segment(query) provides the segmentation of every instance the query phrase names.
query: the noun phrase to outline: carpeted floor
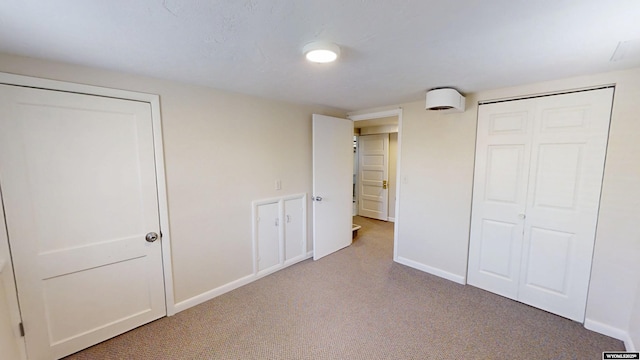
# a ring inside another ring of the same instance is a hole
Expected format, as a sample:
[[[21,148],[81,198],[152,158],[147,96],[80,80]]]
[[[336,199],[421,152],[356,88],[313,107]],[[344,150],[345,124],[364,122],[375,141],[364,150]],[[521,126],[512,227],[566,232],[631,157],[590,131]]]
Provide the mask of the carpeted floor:
[[[463,286],[392,262],[393,224],[380,221],[357,217],[353,221],[363,226],[353,245],[318,261],[307,260],[171,317],[158,320],[73,355],[66,359],[361,359],[523,359],[568,360],[601,359],[604,350],[625,350],[622,342],[587,330],[580,324],[470,286]]]

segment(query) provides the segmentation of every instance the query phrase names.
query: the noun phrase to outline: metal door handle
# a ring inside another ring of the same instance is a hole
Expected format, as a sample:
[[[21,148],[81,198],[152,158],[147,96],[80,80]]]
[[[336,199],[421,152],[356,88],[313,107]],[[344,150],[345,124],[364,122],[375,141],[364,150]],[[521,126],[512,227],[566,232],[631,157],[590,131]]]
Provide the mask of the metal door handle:
[[[148,242],[155,242],[158,238],[158,234],[154,232],[150,232],[146,234],[145,239]]]
[[[315,196],[313,197],[312,198],[313,201],[321,202],[323,198],[319,196]]]

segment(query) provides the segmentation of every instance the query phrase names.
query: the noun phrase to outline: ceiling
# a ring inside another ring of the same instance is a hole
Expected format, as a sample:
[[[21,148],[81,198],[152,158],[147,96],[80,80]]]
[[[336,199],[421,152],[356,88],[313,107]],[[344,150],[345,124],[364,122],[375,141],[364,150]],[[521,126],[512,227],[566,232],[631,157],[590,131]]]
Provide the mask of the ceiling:
[[[297,103],[328,105],[350,111],[422,100],[426,89],[451,85],[464,93],[577,75],[623,69],[640,66],[640,0],[534,0],[460,0],[456,1],[412,0],[134,0],[1,0],[0,5],[0,52],[36,57],[201,85]],[[314,64],[306,62],[302,54],[303,45],[316,40],[332,41],[342,48],[341,58],[334,64]]]

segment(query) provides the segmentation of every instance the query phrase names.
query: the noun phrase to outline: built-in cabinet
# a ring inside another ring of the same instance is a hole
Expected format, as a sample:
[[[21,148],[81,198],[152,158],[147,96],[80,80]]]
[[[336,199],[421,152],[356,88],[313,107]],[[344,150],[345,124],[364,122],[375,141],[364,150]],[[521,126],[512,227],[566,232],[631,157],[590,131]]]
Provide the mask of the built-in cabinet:
[[[468,273],[467,283],[580,322],[584,319],[607,143],[613,92],[613,88],[593,90],[480,105],[478,112],[478,123]]]
[[[253,202],[254,273],[258,276],[263,276],[293,264],[309,257],[307,253],[306,206],[307,202],[306,194],[298,194]]]

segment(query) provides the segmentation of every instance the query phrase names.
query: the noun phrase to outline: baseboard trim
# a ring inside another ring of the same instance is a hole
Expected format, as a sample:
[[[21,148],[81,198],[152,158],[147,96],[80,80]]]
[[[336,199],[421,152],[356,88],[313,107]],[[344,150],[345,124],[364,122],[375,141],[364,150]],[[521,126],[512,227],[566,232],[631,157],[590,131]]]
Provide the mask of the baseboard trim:
[[[176,313],[180,312],[187,309],[205,302],[228,292],[255,281],[256,276],[252,274],[205,292],[199,295],[195,296],[183,301],[176,303],[174,307]]]
[[[593,320],[587,318],[584,322],[584,327],[589,330],[623,341],[625,346],[626,351],[630,351],[632,352],[636,351],[634,344],[628,332],[618,328],[613,327],[609,325]]]
[[[303,257],[285,264],[284,266],[271,268],[261,273],[249,275],[236,280],[188,299],[175,304],[174,307],[175,313],[177,313],[210,300],[221,295],[253,282],[261,278],[295,264],[313,257],[313,251],[311,251],[306,253]]]
[[[284,266],[280,269],[283,269],[287,267],[303,261],[308,259],[312,257],[313,256],[313,252],[309,252],[297,258],[292,259],[288,261],[285,261]]]
[[[466,284],[466,277],[462,276],[445,271],[441,269],[436,268],[426,265],[417,262],[403,257],[398,256],[395,260],[395,262],[411,267],[442,278],[464,285]]]

